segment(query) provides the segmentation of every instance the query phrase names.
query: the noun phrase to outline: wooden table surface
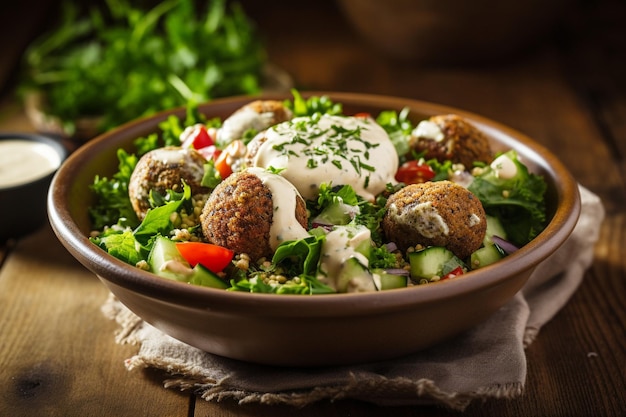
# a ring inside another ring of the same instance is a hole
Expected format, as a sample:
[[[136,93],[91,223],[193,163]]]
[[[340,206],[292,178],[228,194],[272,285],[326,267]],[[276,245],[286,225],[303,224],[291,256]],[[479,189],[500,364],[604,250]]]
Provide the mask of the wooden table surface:
[[[441,66],[395,62],[378,54],[366,42],[352,32],[333,2],[306,2],[302,5],[283,4],[270,12],[257,5],[249,7],[266,39],[271,60],[292,75],[298,88],[376,93],[430,101],[465,109],[502,122],[538,140],[558,156],[581,183],[600,196],[607,211],[594,261],[579,289],[556,317],[543,328],[535,342],[527,349],[528,371],[524,395],[514,400],[497,399],[471,404],[463,414],[472,416],[616,416],[626,414],[626,313],[625,309],[626,243],[626,39],[621,28],[625,15],[621,2],[608,0],[603,2],[580,2],[581,10],[568,16],[566,27],[536,48],[507,62],[487,65]],[[162,373],[150,370],[127,372],[123,363],[138,347],[114,343],[115,324],[105,319],[99,309],[108,295],[103,285],[64,250],[47,225],[36,233],[0,247],[0,416],[333,416],[346,415],[443,416],[457,413],[438,407],[408,407],[386,408],[355,401],[322,402],[302,409],[238,404],[232,402],[208,403],[192,394],[162,388]],[[14,96],[6,94],[0,103],[0,131],[33,131]]]

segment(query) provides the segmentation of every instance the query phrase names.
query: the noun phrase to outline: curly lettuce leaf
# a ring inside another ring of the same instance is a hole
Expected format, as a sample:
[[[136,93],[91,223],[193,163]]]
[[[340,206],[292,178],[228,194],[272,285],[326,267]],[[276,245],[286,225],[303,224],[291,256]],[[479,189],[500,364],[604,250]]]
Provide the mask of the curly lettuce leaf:
[[[414,127],[413,123],[409,119],[409,108],[404,108],[399,113],[394,110],[383,111],[377,116],[376,121],[387,133],[396,150],[397,154],[402,157],[408,154],[410,150],[409,143],[409,138]]]
[[[173,220],[172,214],[180,211],[191,198],[191,188],[185,183],[183,193],[172,193],[167,195],[172,199],[168,201],[165,199],[161,200],[163,204],[148,211],[143,221],[133,230],[129,227],[123,228],[122,226],[107,228],[98,236],[91,238],[90,240],[113,256],[135,266],[140,260],[146,260],[147,256],[151,249],[155,239],[159,235],[166,236],[177,226]]]
[[[92,241],[111,255],[127,263],[134,265],[145,258],[137,245],[137,242],[131,229],[127,229],[122,231],[116,231],[108,233],[105,233],[97,238],[93,238]]]
[[[500,218],[506,231],[508,240],[519,246],[523,246],[539,234],[545,226],[546,220],[545,194],[547,186],[543,177],[529,172],[527,167],[520,161],[515,151],[511,150],[503,154],[512,160],[516,167],[516,174],[511,178],[503,178],[499,177],[496,170],[489,166],[485,167],[482,173],[476,177],[468,189],[478,197],[482,203],[487,214]]]
[[[89,208],[89,212],[94,228],[99,230],[108,225],[118,224],[129,227],[134,227],[138,225],[139,221],[130,201],[128,193],[128,186],[131,175],[137,163],[138,159],[135,155],[128,153],[122,149],[117,150],[118,162],[118,172],[113,175],[111,179],[104,177],[96,176],[93,183],[90,188],[94,192],[96,199],[96,204]]]

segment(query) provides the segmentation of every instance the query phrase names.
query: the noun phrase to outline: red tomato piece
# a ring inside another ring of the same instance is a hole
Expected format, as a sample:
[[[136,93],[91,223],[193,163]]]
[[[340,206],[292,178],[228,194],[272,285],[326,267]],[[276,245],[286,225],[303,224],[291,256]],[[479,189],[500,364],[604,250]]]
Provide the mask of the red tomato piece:
[[[209,146],[214,145],[214,141],[209,132],[206,126],[202,124],[196,124],[186,128],[181,135],[181,146],[184,148],[192,147],[196,149],[201,149]]]
[[[215,169],[219,172],[222,179],[225,179],[233,173],[232,165],[238,160],[244,157],[247,152],[247,146],[240,140],[235,140],[226,146],[219,156],[215,160]]]
[[[198,242],[177,242],[176,246],[178,250],[188,263],[193,267],[199,263],[211,271],[217,273],[221,271],[230,263],[234,256],[234,251],[221,246],[208,243]]]
[[[226,152],[221,152],[215,160],[215,165],[214,163],[215,168],[219,173],[222,179],[225,179],[232,174],[232,167],[228,164],[229,154]]]
[[[402,164],[396,173],[395,178],[398,181],[407,184],[423,183],[432,180],[436,174],[429,165],[416,160],[411,160]]]
[[[354,117],[357,118],[368,119],[372,118],[371,114],[367,112],[362,112],[354,114]]]
[[[442,277],[441,280],[444,280],[457,277],[458,276],[463,274],[464,272],[462,267],[460,266],[458,266],[458,267],[451,271],[447,274]]]

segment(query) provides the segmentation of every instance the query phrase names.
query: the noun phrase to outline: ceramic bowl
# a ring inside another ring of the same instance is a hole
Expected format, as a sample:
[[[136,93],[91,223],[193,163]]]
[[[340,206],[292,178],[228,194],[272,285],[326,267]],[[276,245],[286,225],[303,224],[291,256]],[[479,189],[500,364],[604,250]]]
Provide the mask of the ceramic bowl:
[[[60,142],[52,138],[38,134],[1,132],[0,137],[0,205],[2,213],[0,223],[0,243],[13,238],[18,238],[33,232],[45,224],[47,217],[47,208],[46,201],[48,190],[52,177],[67,155],[67,150]]]
[[[117,168],[116,150],[121,147],[131,152],[133,139],[158,130],[157,125],[171,114],[183,116],[185,109],[177,109],[129,123],[90,142],[77,150],[62,166],[53,181],[49,196],[49,216],[55,233],[71,254],[96,275],[120,301],[144,320],[177,339],[208,352],[234,359],[263,364],[285,366],[329,366],[383,360],[415,352],[441,342],[485,320],[508,301],[524,284],[535,267],[562,244],[574,228],[580,209],[577,184],[562,164],[546,149],[522,134],[489,119],[457,109],[414,100],[368,95],[316,92],[308,94],[327,95],[334,101],[343,103],[345,113],[368,112],[376,116],[381,110],[410,108],[416,121],[435,114],[455,113],[466,118],[487,134],[496,150],[515,149],[532,171],[545,176],[548,184],[547,201],[550,222],[539,236],[520,250],[495,264],[469,273],[461,279],[380,292],[307,296],[256,294],[224,291],[166,280],[126,264],[110,256],[89,241],[90,223],[87,209],[93,201],[88,189],[95,175],[111,175]],[[200,111],[210,117],[225,117],[253,99],[247,96],[213,101],[200,107]],[[271,95],[264,98],[291,98]]]
[[[339,0],[338,4],[354,30],[376,49],[391,57],[424,65],[430,65],[496,62],[513,59],[542,43],[562,24],[565,9],[572,6],[563,0],[533,0],[521,2],[503,2],[495,0],[481,0],[469,2],[454,0]]]

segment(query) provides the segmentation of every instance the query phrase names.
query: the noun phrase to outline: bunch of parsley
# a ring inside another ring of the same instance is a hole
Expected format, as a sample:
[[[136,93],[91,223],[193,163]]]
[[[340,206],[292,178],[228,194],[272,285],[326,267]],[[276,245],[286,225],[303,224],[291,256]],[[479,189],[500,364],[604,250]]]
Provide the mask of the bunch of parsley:
[[[102,117],[100,131],[122,124],[129,120],[169,108],[183,105],[192,100],[199,102],[230,95],[259,93],[266,52],[254,26],[236,2],[227,7],[225,0],[211,0],[205,10],[200,10],[193,0],[166,0],[147,10],[133,5],[130,0],[106,0],[106,7],[91,8],[85,17],[74,2],[65,2],[62,20],[57,28],[33,43],[24,55],[25,78],[21,83],[21,92],[36,91],[46,99],[46,112],[61,119],[69,136],[75,132],[75,120],[84,117]]]

